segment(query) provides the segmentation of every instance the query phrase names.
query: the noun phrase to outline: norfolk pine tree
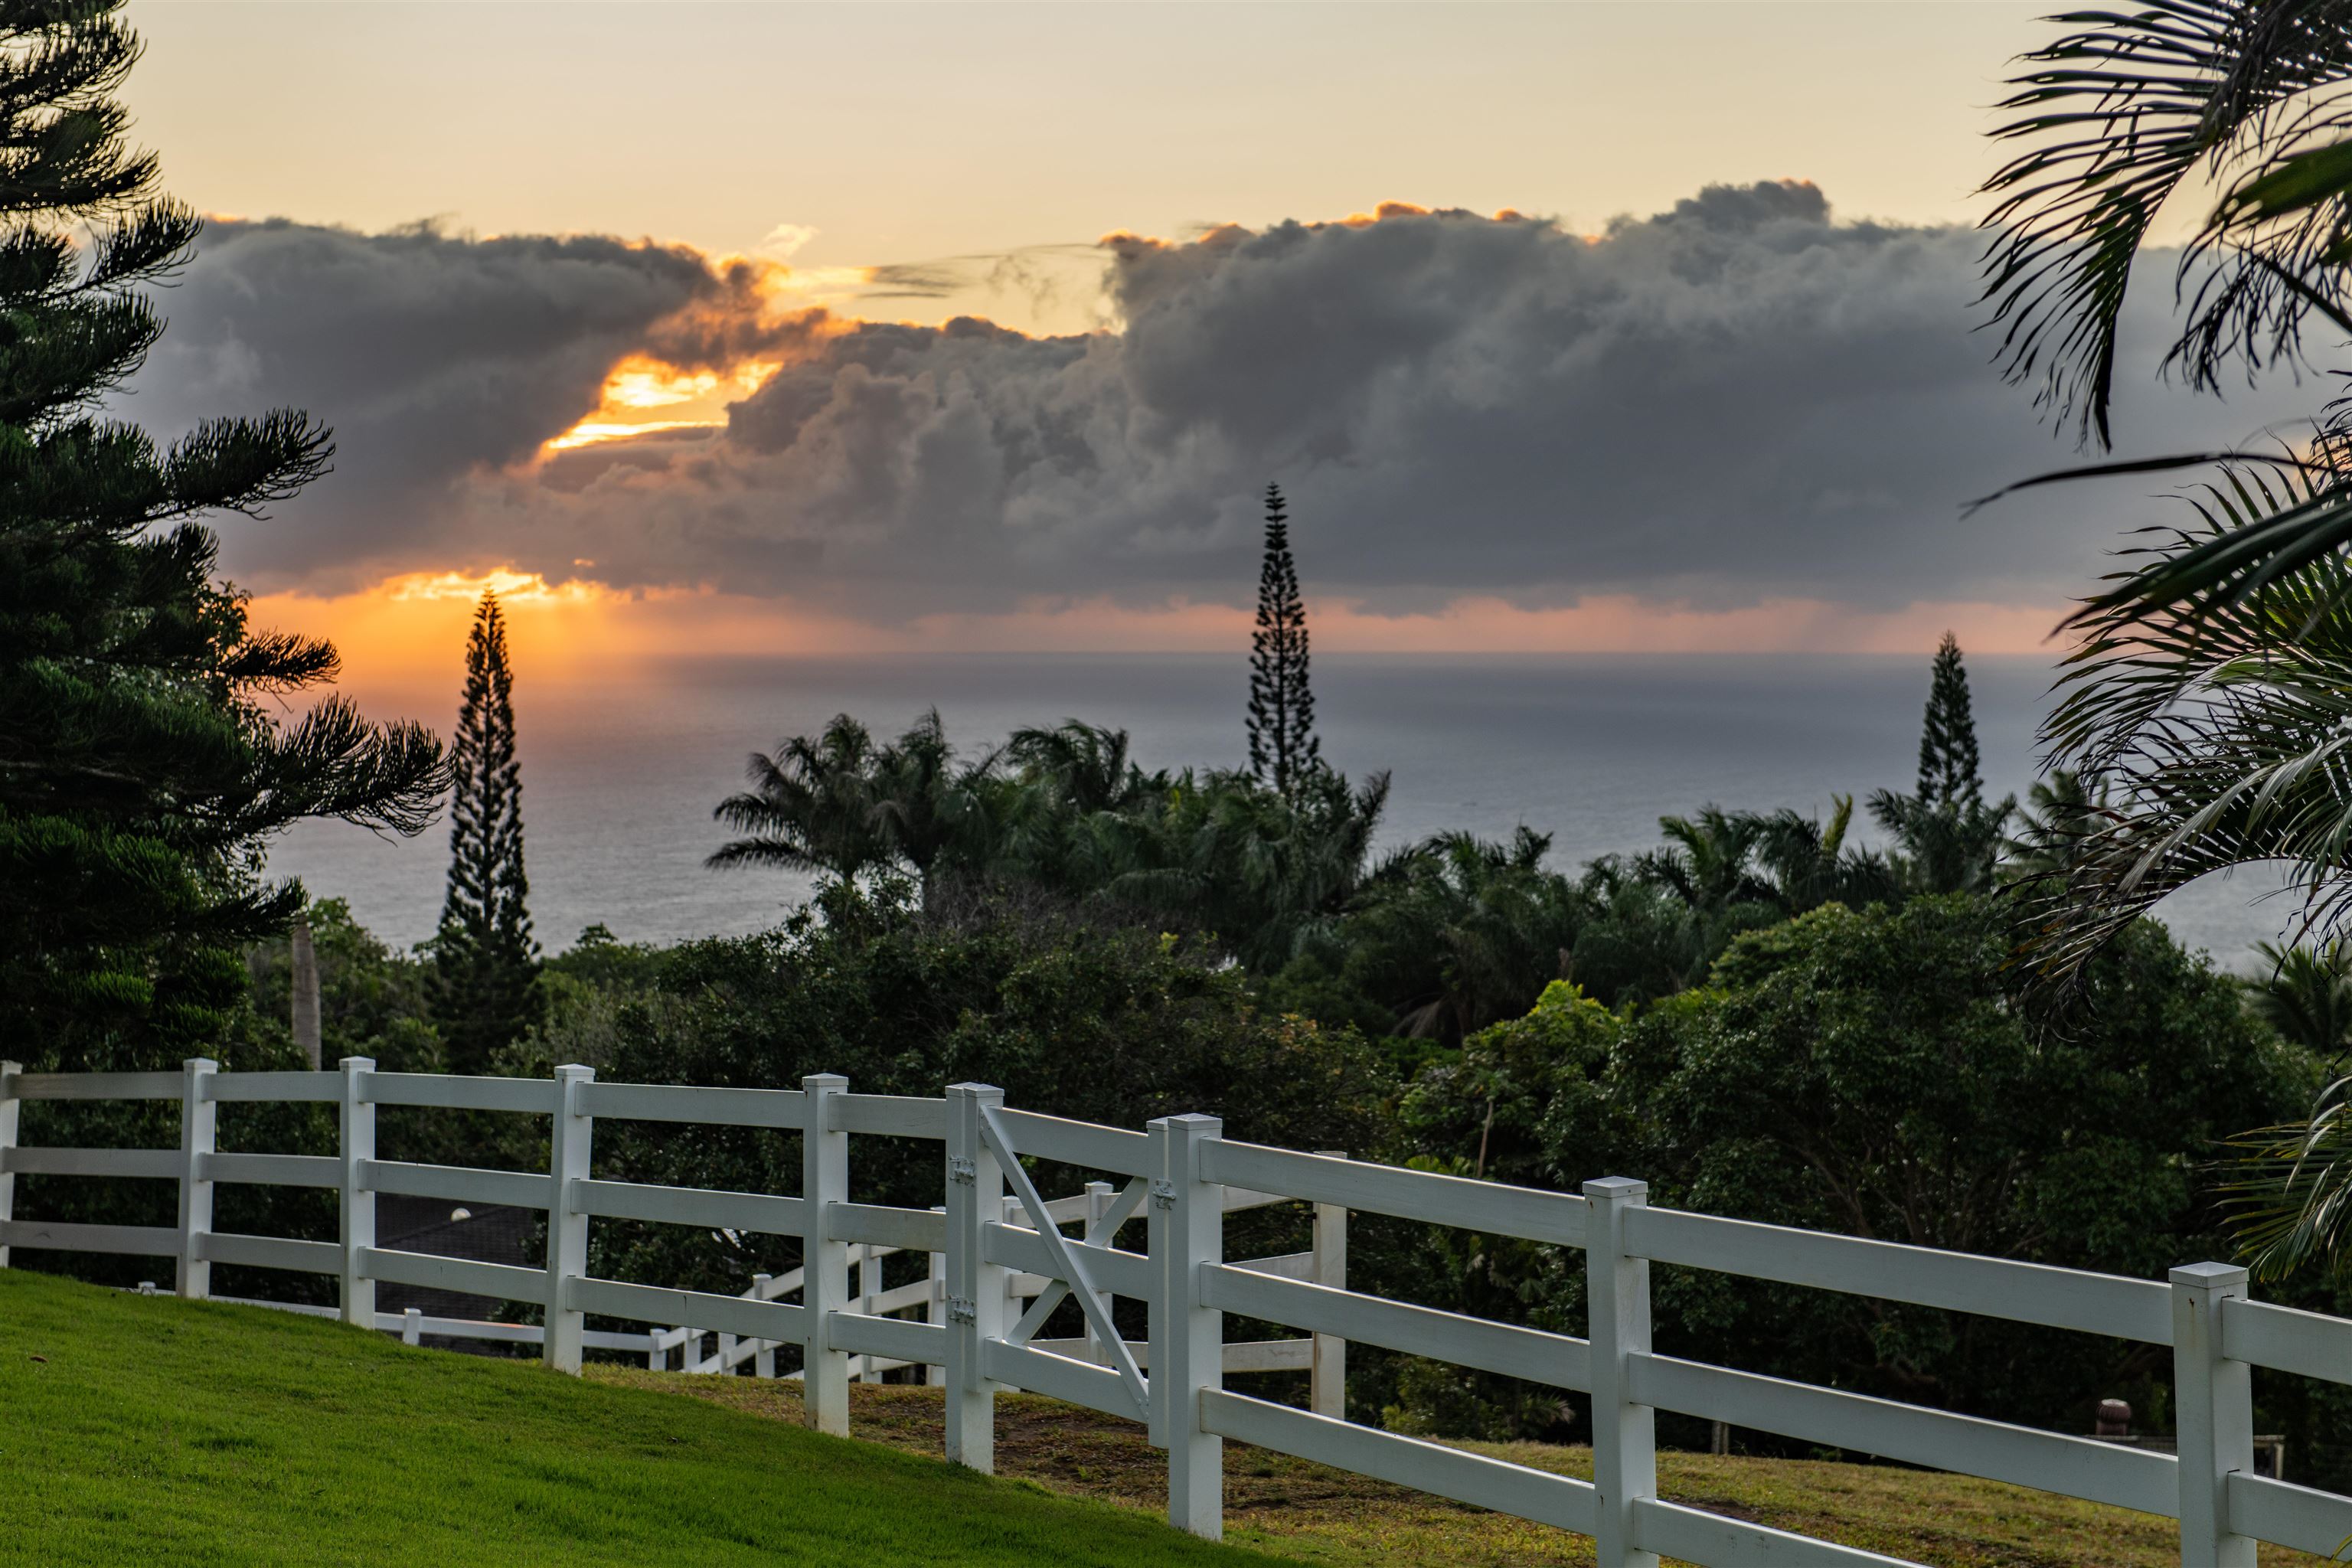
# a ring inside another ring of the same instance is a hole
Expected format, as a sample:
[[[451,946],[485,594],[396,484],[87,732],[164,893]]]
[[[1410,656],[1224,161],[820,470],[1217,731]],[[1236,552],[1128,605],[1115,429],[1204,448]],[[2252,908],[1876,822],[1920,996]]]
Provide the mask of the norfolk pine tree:
[[[445,904],[436,942],[435,1005],[453,1072],[488,1072],[497,1051],[520,1037],[530,1020],[539,953],[528,915],[519,763],[516,752],[510,672],[503,618],[494,595],[486,591],[477,609],[467,648],[467,679],[454,747],[451,854]]]
[[[1870,802],[1873,816],[1900,842],[1899,870],[1914,892],[1933,893],[1987,890],[1993,885],[1996,861],[2017,802],[2012,795],[1990,807],[1983,799],[1979,751],[1973,722],[1971,699],[1961,651],[1953,634],[1945,633],[1935,658],[1920,745],[1916,794],[1907,796],[1882,790]]]
[[[1267,485],[1264,551],[1255,626],[1252,639],[1251,680],[1247,726],[1251,773],[1286,799],[1292,798],[1321,766],[1309,678],[1309,641],[1302,596],[1288,539],[1285,500],[1277,485]]]
[[[142,289],[165,279],[188,259],[201,226],[192,210],[157,195],[157,160],[126,146],[129,114],[113,97],[140,52],[113,0],[0,0],[0,1052],[40,1068],[165,1067],[216,1045],[245,985],[240,947],[282,930],[304,900],[299,884],[259,879],[259,847],[296,819],[323,816],[409,835],[428,823],[446,775],[439,742],[415,724],[372,725],[339,695],[283,723],[273,711],[289,695],[332,681],[340,658],[327,642],[249,626],[245,595],[214,578],[217,542],[195,519],[217,510],[255,518],[328,469],[329,430],[298,410],[205,421],[166,448],[100,408],[136,371],[165,326]]]
[[[1919,753],[1916,798],[1924,805],[1937,809],[1966,810],[1982,805],[1979,751],[1973,724],[1971,699],[1961,651],[1953,634],[1945,633],[1933,664],[1930,695],[1926,711]]]

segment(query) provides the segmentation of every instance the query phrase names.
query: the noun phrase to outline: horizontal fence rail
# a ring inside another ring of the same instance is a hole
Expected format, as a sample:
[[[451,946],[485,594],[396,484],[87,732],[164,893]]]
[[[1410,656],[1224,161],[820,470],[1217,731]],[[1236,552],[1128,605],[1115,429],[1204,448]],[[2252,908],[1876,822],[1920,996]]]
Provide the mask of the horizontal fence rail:
[[[2177,1519],[2183,1565],[2252,1568],[2259,1541],[2330,1556],[2352,1538],[2352,1499],[2254,1473],[2251,1369],[2352,1384],[2352,1321],[2250,1300],[2243,1269],[2198,1263],[2153,1282],[1649,1207],[1642,1183],[1610,1177],[1567,1194],[1225,1140],[1215,1119],[1183,1115],[1126,1130],[1006,1108],[995,1089],[959,1084],[940,1098],[859,1095],[830,1075],[779,1089],[597,1082],[585,1067],[535,1079],[387,1073],[351,1058],[334,1070],[226,1074],[200,1058],[174,1073],[30,1073],[0,1062],[0,1268],[15,1247],[170,1258],[177,1295],[208,1298],[214,1263],[336,1279],[338,1306],[252,1301],[401,1335],[536,1346],[549,1365],[575,1373],[590,1350],[704,1374],[777,1375],[777,1351],[796,1351],[809,1423],[846,1432],[849,1383],[907,1368],[943,1388],[950,1458],[992,1468],[994,1393],[1023,1388],[1141,1423],[1169,1457],[1171,1521],[1207,1537],[1222,1533],[1223,1443],[1229,1438],[1593,1537],[1602,1568],[1647,1568],[1662,1554],[1701,1564],[1890,1564],[1898,1561],[1657,1497],[1653,1416],[1658,1410]],[[2167,1346],[2174,1358],[2177,1456],[1655,1354],[1650,1343],[1648,1269],[1655,1263]],[[1345,1420],[1345,1347],[1350,1341],[1590,1396],[1595,1478],[1590,1482]],[[1501,1323],[1349,1289],[1345,1231],[1350,1210],[1582,1251],[1591,1309],[1588,1338]],[[791,1133],[803,1150],[801,1191],[782,1194],[596,1178],[593,1143],[599,1119]],[[795,1239],[803,1262],[733,1295],[599,1278],[588,1272],[589,1226],[599,1219]],[[550,1130],[547,1170],[514,1171],[379,1160],[373,1138],[379,1105],[536,1116]],[[379,1244],[378,1193],[544,1215],[544,1256],[528,1268]],[[26,1102],[177,1100],[181,1146],[126,1150],[24,1144]],[[140,1226],[17,1218],[16,1177],[175,1183],[179,1223]],[[335,1240],[244,1235],[213,1226],[218,1184],[310,1187],[338,1194]],[[941,1144],[940,1206],[911,1209],[851,1200],[852,1136]],[[219,1150],[215,1106],[239,1102],[314,1103],[335,1109],[335,1154]],[[1307,1205],[1314,1226],[1309,1249],[1253,1259],[1225,1257],[1224,1215],[1279,1205]],[[530,1309],[530,1323],[377,1311],[378,1282],[457,1292]],[[1307,1408],[1223,1387],[1228,1375],[1304,1372]],[[1108,1176],[1052,1200],[1037,1191],[1030,1163]],[[1144,1303],[1148,1337],[1126,1339],[1112,1310],[1118,1299]],[[1227,1338],[1227,1316],[1297,1332],[1290,1340]],[[1077,1325],[1080,1337],[1039,1337],[1053,1321]]]

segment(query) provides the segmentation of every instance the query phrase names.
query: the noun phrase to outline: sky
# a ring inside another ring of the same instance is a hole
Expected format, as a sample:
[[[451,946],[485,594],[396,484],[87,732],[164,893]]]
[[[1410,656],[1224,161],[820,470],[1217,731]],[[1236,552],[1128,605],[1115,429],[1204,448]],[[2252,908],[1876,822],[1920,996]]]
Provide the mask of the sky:
[[[164,435],[207,416],[298,404],[337,426],[336,472],[264,521],[224,523],[224,563],[266,621],[332,635],[357,672],[446,666],[475,595],[496,585],[539,658],[586,668],[656,654],[1229,647],[1245,637],[1265,485],[1285,489],[1319,647],[1399,650],[1927,650],[1948,625],[1979,651],[2032,651],[2131,527],[2178,514],[2151,483],[2048,490],[1963,517],[1970,497],[2074,458],[2021,390],[2000,384],[1975,304],[1978,199],[2006,61],[2046,36],[2033,5],[1879,0],[1629,4],[447,5],[134,0],[149,51],[125,94],[175,194],[215,217],[199,258],[165,301],[173,327],[121,408]],[[2244,438],[2305,412],[2305,392],[2195,399],[2155,381],[2170,289],[2157,274],[2134,291],[2117,426],[2125,455]]]

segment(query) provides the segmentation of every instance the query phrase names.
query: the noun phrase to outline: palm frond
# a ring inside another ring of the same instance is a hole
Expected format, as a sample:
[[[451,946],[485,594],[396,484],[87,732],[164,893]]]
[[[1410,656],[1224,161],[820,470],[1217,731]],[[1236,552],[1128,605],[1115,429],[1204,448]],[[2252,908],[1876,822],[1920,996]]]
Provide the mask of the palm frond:
[[[2083,795],[2069,856],[2020,880],[2027,962],[2041,979],[2070,986],[2088,957],[2169,892],[2218,870],[2265,861],[2284,862],[2304,897],[2305,930],[2330,932],[2352,911],[2352,574],[2339,556],[2322,555],[2249,593],[2227,599],[2105,611],[2065,665],[2058,703],[2042,732],[2053,766],[2075,772]],[[2236,469],[2193,500],[2199,524],[2178,534],[2177,550],[2243,532],[2308,506],[2317,487],[2297,478]]]
[[[2322,1089],[2308,1121],[2259,1130],[2230,1142],[2235,1177],[2221,1187],[2242,1255],[2259,1279],[2282,1279],[2313,1258],[2352,1258],[2345,1244],[2352,1238],[2352,1077],[2341,1077]]]
[[[2159,213],[2183,184],[2220,177],[2230,193],[2179,259],[2175,288],[2190,298],[2189,320],[2168,361],[2195,386],[2212,387],[2230,361],[2243,356],[2250,373],[2259,362],[2294,354],[2310,298],[2282,282],[2288,276],[2314,281],[2321,297],[2342,305],[2341,280],[2314,272],[2340,230],[2341,200],[2312,194],[2320,167],[2305,164],[2302,183],[2274,180],[2280,161],[2339,140],[2352,120],[2339,89],[2352,76],[2352,5],[2346,0],[2143,0],[2129,12],[2076,11],[2053,19],[2072,31],[2027,57],[2002,107],[2017,115],[1993,134],[2023,148],[1990,177],[1983,297],[2002,333],[1998,353],[2011,379],[2037,384],[2037,400],[2103,447],[2110,444],[2109,415],[2121,315],[2132,272]]]

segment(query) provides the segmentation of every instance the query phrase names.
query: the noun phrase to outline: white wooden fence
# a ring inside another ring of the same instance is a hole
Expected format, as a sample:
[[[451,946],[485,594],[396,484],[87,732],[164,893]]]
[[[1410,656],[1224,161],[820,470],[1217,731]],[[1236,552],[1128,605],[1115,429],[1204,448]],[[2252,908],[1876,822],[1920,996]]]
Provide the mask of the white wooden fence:
[[[588,1343],[651,1352],[680,1323],[717,1332],[733,1363],[782,1343],[802,1347],[810,1424],[845,1434],[853,1357],[942,1368],[950,1458],[991,1469],[995,1392],[1028,1389],[1139,1422],[1169,1457],[1169,1518],[1211,1538],[1221,1533],[1223,1441],[1232,1438],[1596,1537],[1603,1568],[1647,1568],[1662,1553],[1702,1564],[1888,1564],[1895,1559],[1768,1529],[1657,1497],[1653,1425],[1659,1409],[2178,1519],[2184,1568],[2253,1568],[2258,1540],[2330,1555],[2352,1537],[2352,1500],[2255,1474],[2250,1376],[2254,1366],[2352,1383],[2352,1322],[2250,1300],[2242,1268],[2194,1263],[2161,1284],[1649,1208],[1639,1181],[1588,1181],[1580,1197],[1226,1141],[1215,1118],[1177,1115],[1127,1131],[1009,1110],[995,1088],[957,1084],[940,1099],[856,1095],[834,1075],[786,1090],[604,1084],[573,1066],[545,1080],[395,1075],[352,1058],[333,1072],[222,1074],[201,1059],[174,1073],[32,1075],[0,1063],[0,1267],[9,1246],[173,1258],[180,1295],[205,1296],[213,1262],[337,1275],[344,1321],[421,1331],[417,1319],[378,1319],[373,1287],[381,1279],[542,1304],[548,1364],[576,1372]],[[2172,1347],[2179,1457],[1792,1383],[1653,1352],[1647,1273],[1654,1261]],[[1346,1422],[1224,1389],[1226,1313],[1591,1394],[1595,1454],[1590,1483]],[[1584,1250],[1590,1289],[1589,1340],[1506,1325],[1363,1294],[1297,1268],[1226,1262],[1221,1227],[1235,1190],[1249,1203],[1296,1200]],[[677,1188],[595,1179],[590,1154],[598,1118],[763,1128],[801,1132],[804,1166],[799,1196]],[[805,1267],[740,1298],[597,1279],[585,1272],[588,1226],[600,1216],[801,1237]],[[373,1135],[377,1105],[467,1108],[551,1117],[550,1170],[514,1173],[377,1161]],[[550,1214],[545,1267],[528,1268],[377,1247],[373,1221],[377,1192],[534,1207]],[[39,1100],[177,1100],[183,1107],[179,1150],[83,1150],[17,1146],[18,1104]],[[176,1226],[47,1224],[12,1217],[16,1173],[174,1179],[181,1195]],[[339,1240],[304,1241],[215,1231],[212,1194],[221,1182],[303,1185],[339,1191]],[[852,1136],[928,1140],[944,1144],[943,1211],[862,1205],[847,1200]],[[227,1152],[215,1147],[215,1107],[234,1100],[320,1101],[340,1107],[336,1156]],[[944,1321],[888,1316],[889,1292],[849,1286],[853,1246],[940,1255]],[[1118,1185],[1048,1205],[1022,1165],[1024,1155],[1117,1176]],[[1085,1342],[1034,1338],[1065,1299],[1085,1314]],[[1148,1339],[1126,1342],[1108,1311],[1115,1296],[1147,1303]],[[1140,1214],[1149,1235],[1142,1253],[1118,1247],[1121,1226]],[[590,1315],[658,1327],[635,1334],[586,1330]]]

